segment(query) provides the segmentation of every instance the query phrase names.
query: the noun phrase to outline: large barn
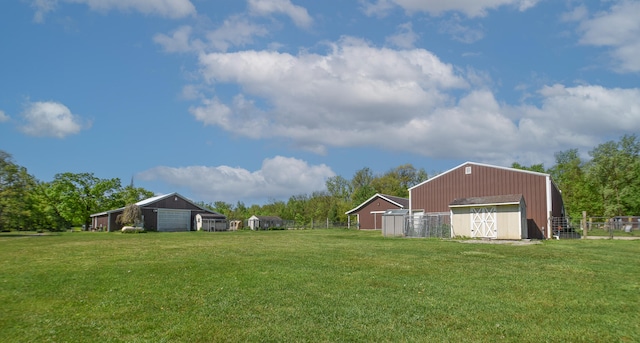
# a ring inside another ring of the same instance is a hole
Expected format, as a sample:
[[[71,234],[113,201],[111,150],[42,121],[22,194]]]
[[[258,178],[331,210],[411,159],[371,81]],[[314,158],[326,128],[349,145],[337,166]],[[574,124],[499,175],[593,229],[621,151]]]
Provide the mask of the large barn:
[[[476,216],[468,216],[469,221],[457,220],[451,224],[470,226],[468,227],[452,227],[452,232],[471,232],[471,227],[475,225],[477,232],[485,232],[478,237],[496,238],[502,235],[487,229],[486,225],[495,225],[500,218],[496,214],[500,208],[504,208],[500,202],[496,202],[496,197],[509,198],[515,195],[522,196],[522,201],[527,207],[520,212],[526,214],[526,236],[523,231],[520,238],[551,238],[550,217],[564,217],[564,207],[561,193],[548,174],[471,162],[467,162],[423,182],[409,189],[410,197],[410,211],[415,219],[430,213],[452,213],[461,214],[461,211],[475,212]],[[510,204],[519,204],[520,200],[508,202]],[[482,198],[486,199],[485,203],[478,202]],[[472,222],[474,217],[478,223]],[[516,205],[514,211],[521,205]]]
[[[375,194],[355,208],[345,213],[348,216],[349,224],[347,225],[351,226],[351,216],[356,216],[357,222],[359,229],[382,229],[382,216],[387,210],[406,209],[409,205],[409,199],[400,197],[382,194]]]
[[[168,194],[152,197],[136,203],[142,211],[144,229],[154,231],[190,231],[197,228],[196,217],[198,214],[203,215],[209,220],[216,220],[218,229],[221,222],[226,226],[226,217],[223,215],[199,206],[176,192]],[[117,222],[117,216],[123,213],[124,208],[120,208],[109,211],[93,214],[91,215],[92,223],[92,228],[107,231],[119,231],[123,226]]]

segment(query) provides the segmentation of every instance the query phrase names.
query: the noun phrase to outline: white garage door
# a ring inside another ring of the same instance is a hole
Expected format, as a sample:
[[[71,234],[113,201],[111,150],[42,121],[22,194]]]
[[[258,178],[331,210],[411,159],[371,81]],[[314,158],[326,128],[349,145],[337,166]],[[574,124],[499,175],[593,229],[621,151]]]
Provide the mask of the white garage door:
[[[190,227],[190,223],[191,211],[189,210],[162,209],[158,209],[158,231],[189,231]]]

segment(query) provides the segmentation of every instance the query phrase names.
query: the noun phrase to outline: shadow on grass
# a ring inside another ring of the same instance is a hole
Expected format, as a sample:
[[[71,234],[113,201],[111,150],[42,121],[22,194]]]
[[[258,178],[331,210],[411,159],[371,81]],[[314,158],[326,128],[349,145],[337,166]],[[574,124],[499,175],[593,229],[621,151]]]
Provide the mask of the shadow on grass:
[[[62,234],[58,233],[9,233],[3,232],[5,233],[0,233],[0,238],[11,238],[38,237],[42,237],[59,236]]]

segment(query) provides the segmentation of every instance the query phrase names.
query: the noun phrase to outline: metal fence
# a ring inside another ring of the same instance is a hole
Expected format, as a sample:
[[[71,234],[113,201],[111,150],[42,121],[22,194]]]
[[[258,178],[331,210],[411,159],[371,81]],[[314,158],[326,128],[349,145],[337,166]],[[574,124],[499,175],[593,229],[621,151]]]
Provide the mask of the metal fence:
[[[297,222],[293,220],[283,220],[276,225],[272,225],[266,228],[258,228],[258,230],[277,230],[318,229],[345,228],[349,227],[347,223],[330,221],[328,220],[313,220],[309,222]],[[244,229],[250,229],[249,225],[248,220],[244,220]]]
[[[553,236],[549,238],[560,239],[578,239],[582,238],[582,230],[580,225],[580,221],[576,222],[568,217],[551,217],[551,221],[552,235]]]
[[[553,231],[553,238],[559,239],[568,238],[581,238],[584,236],[607,236],[611,238],[618,236],[640,236],[640,217],[634,216],[600,217],[588,217],[586,215],[580,218],[556,217],[551,218]]]
[[[421,215],[409,216],[405,217],[404,236],[406,237],[419,238],[451,238],[451,220],[450,215],[447,211],[446,213],[426,213]]]

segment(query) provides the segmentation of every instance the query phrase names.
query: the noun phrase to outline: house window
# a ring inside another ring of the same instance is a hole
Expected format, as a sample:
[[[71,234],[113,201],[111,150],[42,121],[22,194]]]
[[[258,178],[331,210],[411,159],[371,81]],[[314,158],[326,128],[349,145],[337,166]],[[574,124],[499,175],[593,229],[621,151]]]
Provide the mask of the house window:
[[[472,170],[471,166],[467,166],[465,169],[465,174],[469,175],[470,173],[471,175]]]

